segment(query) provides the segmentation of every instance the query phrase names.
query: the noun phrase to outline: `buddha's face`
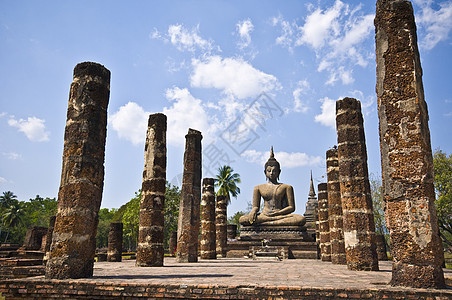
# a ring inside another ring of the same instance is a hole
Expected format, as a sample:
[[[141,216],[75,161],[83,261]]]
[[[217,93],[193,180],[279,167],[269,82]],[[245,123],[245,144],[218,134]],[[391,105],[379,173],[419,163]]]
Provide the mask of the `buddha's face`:
[[[275,166],[267,166],[267,168],[265,170],[265,174],[267,178],[271,181],[276,181],[278,179],[280,172],[280,171],[279,167]]]

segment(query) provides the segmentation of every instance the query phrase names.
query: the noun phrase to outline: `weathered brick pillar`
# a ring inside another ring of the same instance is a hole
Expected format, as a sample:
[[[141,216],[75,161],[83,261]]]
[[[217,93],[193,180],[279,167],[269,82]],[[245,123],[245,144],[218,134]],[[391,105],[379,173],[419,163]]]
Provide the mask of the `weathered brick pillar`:
[[[319,223],[320,255],[322,261],[331,261],[331,248],[329,227],[328,208],[328,200],[327,183],[319,183],[318,186],[318,213]]]
[[[169,239],[169,250],[170,256],[174,257],[176,256],[177,242],[177,231],[171,231]]]
[[[386,245],[385,238],[383,234],[376,234],[376,241],[378,260],[381,261],[387,261],[388,259]]]
[[[188,133],[185,137],[186,141],[184,157],[184,164],[183,181],[180,199],[178,226],[178,235],[176,259],[177,262],[198,262],[198,237],[200,225],[201,180],[201,143],[202,137],[201,132],[193,129],[189,129]]]
[[[384,200],[386,204],[386,219],[391,240],[391,252],[393,256],[392,285],[398,285],[425,288],[440,288],[445,286],[444,276],[442,268],[443,252],[439,233],[435,203],[433,163],[428,122],[428,112],[423,90],[421,63],[417,43],[416,28],[412,5],[409,1],[397,0],[377,0],[375,26],[377,73],[377,83],[376,87],[380,127],[380,138]]]
[[[217,195],[216,198],[216,252],[218,257],[227,257],[227,196],[223,195]]]
[[[337,149],[331,149],[326,152],[327,164],[327,175],[328,181],[327,185],[328,199],[328,212],[329,226],[331,249],[331,262],[334,264],[346,264],[345,244],[344,243],[343,225],[342,204],[340,190],[338,156]]]
[[[203,178],[203,184],[201,206],[201,249],[200,253],[201,259],[216,259],[216,237],[215,214],[215,203],[214,178]]]
[[[56,216],[51,216],[49,220],[49,226],[47,231],[46,242],[45,246],[44,251],[45,254],[43,259],[43,263],[46,264],[50,256],[50,251],[52,240]]]
[[[227,224],[227,239],[236,239],[237,235],[237,225],[235,224]]]
[[[378,270],[378,262],[376,250],[375,231],[374,217],[368,176],[367,161],[367,155],[363,122],[360,102],[352,98],[345,98],[336,102],[336,117],[338,144],[339,176],[343,215],[343,227],[347,265],[349,270],[360,270],[365,271]]]
[[[112,262],[121,262],[122,260],[122,255],[123,233],[123,223],[110,223],[110,228],[108,236],[108,244],[107,257],[107,261]]]
[[[48,228],[44,227],[34,226],[30,226],[27,230],[24,240],[23,246],[22,247],[26,250],[40,250],[43,240],[46,236],[48,231]]]
[[[89,62],[85,62],[77,65],[74,69],[73,81],[71,85],[68,107],[64,141],[62,173],[58,197],[58,206],[49,259],[46,266],[46,278],[60,279],[71,278],[82,278],[92,276],[95,251],[96,234],[98,222],[98,212],[101,204],[104,175],[104,161],[107,119],[107,108],[109,99],[110,81],[110,71],[100,64]]]
[[[145,159],[141,193],[139,231],[136,265],[142,267],[152,267],[163,266],[164,250],[163,242],[164,240],[164,211],[166,176],[166,141],[167,119],[164,114],[158,113],[149,115],[145,149]]]

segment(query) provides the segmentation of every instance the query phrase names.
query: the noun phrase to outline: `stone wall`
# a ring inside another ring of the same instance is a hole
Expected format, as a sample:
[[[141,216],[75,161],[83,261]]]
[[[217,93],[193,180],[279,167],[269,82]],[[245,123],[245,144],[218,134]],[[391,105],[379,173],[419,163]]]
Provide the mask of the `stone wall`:
[[[376,89],[378,101],[383,188],[383,197],[386,204],[386,220],[391,240],[391,251],[394,260],[391,284],[396,285],[427,288],[432,287],[444,287],[444,275],[441,267],[443,256],[435,204],[435,195],[433,183],[433,162],[428,121],[429,117],[423,89],[422,71],[417,43],[416,26],[412,6],[409,1],[397,0],[377,0],[375,26],[377,73],[377,82]]]
[[[58,196],[58,211],[56,217],[49,259],[46,268],[46,277],[55,279],[88,277],[92,276],[95,251],[96,234],[98,222],[98,213],[102,198],[104,174],[104,163],[107,117],[107,108],[109,100],[110,84],[110,71],[100,64],[89,62],[85,62],[77,65],[74,69],[73,81],[71,85],[69,99],[65,132],[61,181]]]

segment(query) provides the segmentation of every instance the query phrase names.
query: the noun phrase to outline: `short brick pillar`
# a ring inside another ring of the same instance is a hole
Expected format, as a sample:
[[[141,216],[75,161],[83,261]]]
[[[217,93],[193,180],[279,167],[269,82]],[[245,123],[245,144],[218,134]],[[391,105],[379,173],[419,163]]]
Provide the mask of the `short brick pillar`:
[[[376,241],[378,260],[381,261],[387,261],[388,259],[387,253],[386,244],[385,238],[383,234],[376,234]]]
[[[122,260],[123,233],[123,223],[110,223],[110,228],[108,236],[108,244],[107,257],[107,261],[112,262],[121,262]]]
[[[227,257],[227,196],[221,195],[217,195],[216,198],[216,251],[217,257]]]
[[[169,253],[171,257],[175,257],[176,256],[177,244],[177,230],[173,231],[171,231],[169,239]]]

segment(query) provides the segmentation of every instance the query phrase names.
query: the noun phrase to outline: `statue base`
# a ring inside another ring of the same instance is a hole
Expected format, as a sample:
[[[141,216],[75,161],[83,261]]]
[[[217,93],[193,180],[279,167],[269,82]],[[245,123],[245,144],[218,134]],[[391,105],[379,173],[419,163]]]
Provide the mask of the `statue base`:
[[[240,240],[260,240],[265,239],[278,240],[282,240],[293,239],[305,241],[315,241],[315,236],[313,239],[312,235],[309,235],[306,226],[301,226],[294,225],[290,226],[241,226]]]

